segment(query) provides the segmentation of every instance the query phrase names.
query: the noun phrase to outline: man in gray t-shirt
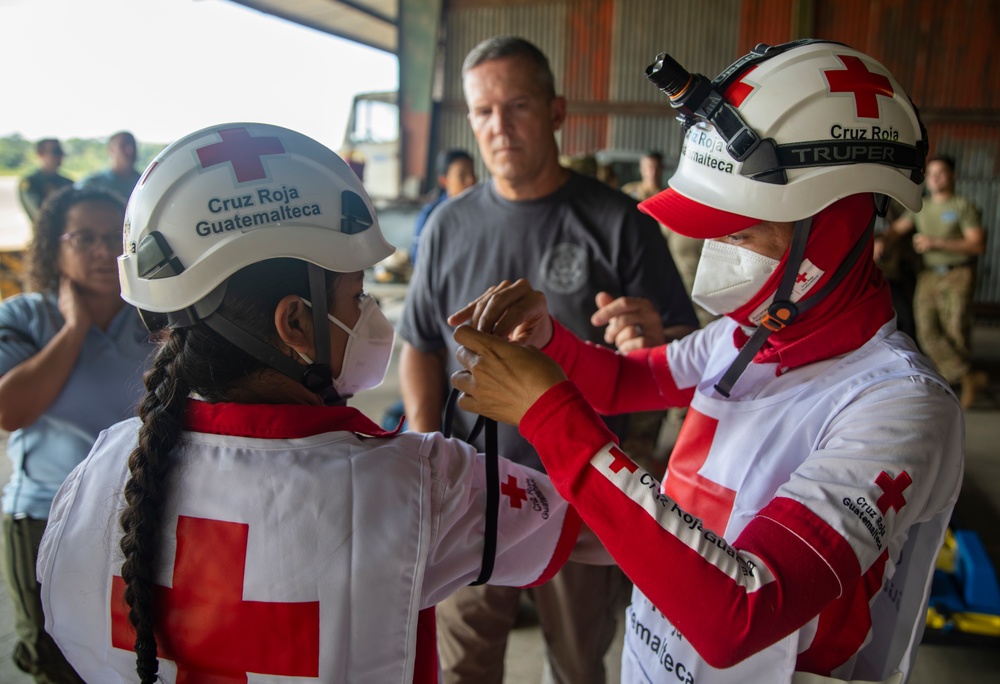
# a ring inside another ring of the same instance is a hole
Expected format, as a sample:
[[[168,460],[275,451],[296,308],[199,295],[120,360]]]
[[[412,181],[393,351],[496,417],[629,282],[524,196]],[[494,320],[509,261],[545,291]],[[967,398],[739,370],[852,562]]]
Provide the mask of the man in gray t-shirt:
[[[439,207],[430,218],[420,242],[420,258],[410,286],[399,331],[405,342],[400,362],[401,387],[410,427],[422,431],[439,430],[449,374],[458,368],[448,316],[501,280],[525,278],[545,293],[551,313],[574,333],[595,342],[613,343],[622,350],[656,345],[688,333],[698,325],[695,315],[655,221],[639,213],[633,200],[593,180],[560,167],[555,134],[565,118],[565,99],[555,96],[552,74],[544,54],[523,39],[495,38],[483,42],[468,55],[462,72],[470,123],[492,178]],[[549,664],[556,684],[604,684],[603,657],[611,642],[627,583],[618,568],[567,563],[551,582],[531,590],[548,644]],[[445,683],[501,683],[507,634],[516,618],[521,589],[487,586],[466,587],[437,606],[439,655]],[[512,427],[499,425],[500,455],[540,469],[537,455]],[[457,413],[455,434],[467,434],[472,417]]]
[[[602,291],[614,297],[645,297],[661,315],[662,326],[698,326],[691,305],[655,221],[638,211],[634,201],[592,178],[570,172],[564,183],[549,195],[532,200],[512,201],[501,196],[491,182],[479,184],[441,207],[430,217],[420,249],[422,256],[410,286],[398,334],[420,353],[435,354],[444,349],[444,374],[448,376],[462,368],[455,358],[456,345],[445,319],[494,284],[524,277],[545,294],[551,314],[582,339],[604,344],[604,329],[591,324],[591,316],[596,310],[595,297]],[[537,454],[512,425],[498,425],[502,456],[542,470]],[[455,417],[455,435],[468,434],[475,417],[458,410]],[[625,416],[607,417],[609,426],[622,437]]]

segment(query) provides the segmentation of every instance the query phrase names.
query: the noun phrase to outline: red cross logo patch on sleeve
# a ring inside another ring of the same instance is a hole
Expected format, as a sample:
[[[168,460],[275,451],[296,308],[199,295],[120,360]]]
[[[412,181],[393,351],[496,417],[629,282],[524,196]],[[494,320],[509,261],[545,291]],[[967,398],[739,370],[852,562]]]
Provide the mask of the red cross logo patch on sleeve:
[[[266,155],[281,154],[285,152],[284,146],[279,138],[272,136],[251,137],[246,128],[232,128],[218,131],[222,141],[197,149],[198,158],[203,168],[208,168],[219,164],[230,163],[235,173],[236,181],[241,182],[266,178],[267,174],[261,158]]]
[[[502,494],[508,496],[511,508],[522,508],[522,502],[527,501],[527,494],[526,489],[520,487],[514,475],[509,475],[507,481],[501,485],[500,489]]]
[[[857,116],[865,118],[880,118],[880,111],[877,96],[894,97],[894,91],[887,76],[869,71],[862,60],[855,56],[836,55],[845,66],[845,70],[832,69],[823,71],[831,93],[850,93],[854,95]]]
[[[177,684],[195,684],[203,682],[247,683],[247,672],[294,677],[319,677],[319,602],[284,603],[243,600],[243,591],[249,525],[181,516],[178,520],[176,554],[171,587],[155,586],[156,633],[158,656],[176,663],[178,670]],[[135,643],[135,632],[128,618],[128,607],[124,599],[125,583],[121,577],[114,576],[111,596],[112,646],[131,651]]]
[[[912,484],[912,479],[904,470],[894,479],[883,470],[876,478],[875,483],[882,489],[883,493],[876,502],[877,507],[884,516],[890,507],[898,513],[907,502],[903,496],[903,491]]]
[[[611,472],[617,474],[623,469],[629,470],[627,472],[634,473],[637,469],[637,464],[630,459],[623,451],[616,446],[611,446],[609,451],[613,459],[612,463],[608,467]]]

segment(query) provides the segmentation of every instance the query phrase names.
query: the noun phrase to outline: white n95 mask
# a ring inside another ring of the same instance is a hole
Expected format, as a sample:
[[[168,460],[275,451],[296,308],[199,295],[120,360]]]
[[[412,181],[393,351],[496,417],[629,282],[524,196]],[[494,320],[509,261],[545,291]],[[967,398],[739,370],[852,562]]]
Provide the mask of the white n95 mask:
[[[757,253],[748,249],[707,239],[703,245],[701,256],[692,288],[692,300],[708,311],[716,315],[724,315],[738,309],[756,296],[776,269],[780,261]]]
[[[349,336],[344,353],[339,376],[333,379],[333,388],[343,397],[354,395],[359,391],[376,387],[383,381],[391,358],[394,336],[394,329],[373,298],[365,293],[360,300],[360,316],[354,328],[350,328],[331,314],[327,314],[329,320],[346,332]],[[302,301],[311,308],[312,303],[303,298]],[[300,354],[308,363],[312,363],[312,359]]]

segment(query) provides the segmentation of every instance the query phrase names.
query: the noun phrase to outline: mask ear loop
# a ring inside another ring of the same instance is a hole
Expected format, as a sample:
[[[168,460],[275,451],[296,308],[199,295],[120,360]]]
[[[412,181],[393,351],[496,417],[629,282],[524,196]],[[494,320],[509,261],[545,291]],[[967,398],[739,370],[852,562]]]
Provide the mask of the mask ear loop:
[[[492,575],[496,553],[500,488],[499,478],[497,422],[480,415],[465,441],[471,445],[485,428],[485,447],[486,503],[486,522],[483,553],[480,574],[469,586],[485,584]],[[450,392],[447,400],[443,418],[442,433],[448,438],[452,437],[453,421],[460,392],[453,388]]]

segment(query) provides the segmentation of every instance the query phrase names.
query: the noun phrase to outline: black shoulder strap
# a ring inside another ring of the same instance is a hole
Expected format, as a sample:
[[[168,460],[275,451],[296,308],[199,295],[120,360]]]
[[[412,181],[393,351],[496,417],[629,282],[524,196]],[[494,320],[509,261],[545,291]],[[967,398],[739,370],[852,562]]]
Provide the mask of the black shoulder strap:
[[[487,583],[492,574],[496,555],[498,524],[499,498],[500,493],[499,476],[497,422],[480,415],[465,441],[471,445],[485,427],[485,458],[486,492],[487,496],[485,521],[484,544],[480,574],[469,586],[475,586]],[[448,397],[443,418],[442,434],[446,437],[452,437],[454,414],[460,392],[453,388]]]

